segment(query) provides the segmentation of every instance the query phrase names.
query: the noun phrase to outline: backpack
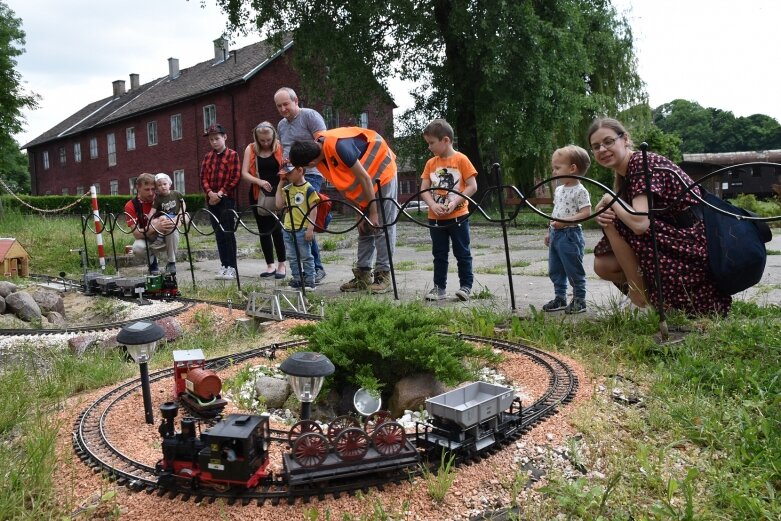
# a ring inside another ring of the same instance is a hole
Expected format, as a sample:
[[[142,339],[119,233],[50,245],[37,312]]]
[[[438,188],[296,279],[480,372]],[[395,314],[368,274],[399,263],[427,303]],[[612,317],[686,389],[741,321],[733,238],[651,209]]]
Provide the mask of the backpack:
[[[333,203],[328,196],[322,193],[318,193],[320,200],[317,206],[317,213],[315,221],[314,232],[319,233],[324,232],[328,227],[332,219],[331,211]]]
[[[726,215],[704,204],[693,206],[694,213],[703,220],[708,246],[709,267],[714,279],[716,289],[726,295],[736,294],[756,284],[761,280],[765,267],[767,255],[765,244],[773,238],[768,223],[738,219],[730,215]],[[703,200],[721,210],[738,215],[757,217],[754,213],[735,206],[728,202],[701,188]]]

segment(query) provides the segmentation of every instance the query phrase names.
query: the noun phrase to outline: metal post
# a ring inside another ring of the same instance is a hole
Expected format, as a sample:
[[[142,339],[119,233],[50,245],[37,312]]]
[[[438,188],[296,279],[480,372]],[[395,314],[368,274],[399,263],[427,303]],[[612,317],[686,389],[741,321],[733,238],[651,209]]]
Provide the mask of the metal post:
[[[139,363],[142,392],[144,405],[145,419],[147,424],[154,424],[149,378],[148,367],[146,362]]]
[[[301,402],[301,409],[300,420],[306,420],[310,419],[311,413],[311,402]]]
[[[382,223],[382,228],[386,243],[386,247],[388,252],[389,264],[395,300],[399,300],[399,298],[395,276],[395,272],[393,260],[393,254],[388,231],[385,212],[383,204],[382,205],[383,198],[381,190],[380,180],[378,178],[376,181],[378,197],[374,201],[370,201],[369,205],[376,201],[379,206],[379,214],[381,215]]]
[[[299,273],[299,281],[301,293],[304,295],[306,294],[304,276],[302,261],[299,253],[295,227],[292,213],[294,210],[291,203],[289,190],[286,190],[285,196],[286,198],[288,214],[290,218],[291,232],[293,245],[295,249],[296,263]],[[303,220],[301,230],[307,221]]]
[[[499,163],[494,163],[492,166],[496,183],[496,186],[500,188],[497,193],[500,194],[498,198],[500,215],[500,221],[502,230],[509,286],[512,311],[516,311],[516,306],[513,282],[512,277],[510,253],[508,239],[507,228],[505,220],[503,195],[504,197],[501,180],[500,167]]]

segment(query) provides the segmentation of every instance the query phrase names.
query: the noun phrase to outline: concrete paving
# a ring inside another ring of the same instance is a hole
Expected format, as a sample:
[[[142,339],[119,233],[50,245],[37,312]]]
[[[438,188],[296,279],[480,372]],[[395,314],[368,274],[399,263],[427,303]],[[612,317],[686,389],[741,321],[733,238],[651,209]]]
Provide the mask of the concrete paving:
[[[507,264],[501,226],[481,223],[471,227],[472,248],[475,280],[471,302],[460,302],[453,293],[459,288],[455,263],[452,253],[447,285],[448,299],[427,304],[433,306],[458,306],[462,307],[489,306],[497,310],[512,311],[520,315],[528,315],[532,306],[538,310],[553,297],[553,287],[547,275],[548,250],[543,243],[545,229],[533,230],[508,227],[509,260],[512,267],[512,289],[514,305],[506,269]],[[428,230],[411,222],[398,224],[398,239],[394,256],[395,276],[399,299],[403,301],[422,300],[433,284],[433,267]],[[352,278],[351,270],[356,260],[357,231],[341,234],[318,234],[327,276],[314,292],[308,292],[309,299],[314,302],[355,296],[357,293],[341,293],[338,286]],[[239,248],[238,268],[242,290],[246,292],[254,290],[270,292],[275,287],[286,287],[290,277],[282,281],[258,276],[267,269],[258,245],[258,237],[240,228],[237,237]],[[756,286],[734,297],[767,305],[781,303],[781,233],[776,232],[773,241],[766,246],[771,253],[762,281]],[[592,316],[619,302],[620,294],[613,285],[596,277],[593,271],[593,253],[587,253],[584,262],[587,274],[587,312],[576,317]],[[204,259],[194,262],[194,274],[197,285],[228,286],[237,282],[214,280],[220,264],[216,256],[216,247],[211,237],[200,237],[196,258]],[[188,261],[178,262],[180,289],[186,294],[192,283]],[[585,230],[587,252],[592,251],[602,232],[598,230]],[[350,223],[335,221],[330,228],[335,231],[346,229]],[[372,298],[394,299],[392,291]],[[553,314],[564,316],[562,311]]]

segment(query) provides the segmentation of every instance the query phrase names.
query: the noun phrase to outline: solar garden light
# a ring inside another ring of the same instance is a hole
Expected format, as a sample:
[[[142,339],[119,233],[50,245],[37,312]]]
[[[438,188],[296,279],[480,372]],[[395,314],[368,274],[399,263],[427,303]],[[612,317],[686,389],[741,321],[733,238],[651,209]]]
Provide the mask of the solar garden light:
[[[325,377],[334,373],[335,368],[332,362],[323,354],[312,352],[295,352],[282,362],[279,369],[288,376],[288,380],[296,396],[302,402],[300,420],[310,419],[311,404],[316,398],[322,387]]]
[[[126,346],[127,352],[139,366],[146,424],[154,423],[147,363],[155,352],[157,341],[165,336],[164,330],[158,325],[152,322],[144,321],[138,321],[123,327],[117,337],[117,342]]]

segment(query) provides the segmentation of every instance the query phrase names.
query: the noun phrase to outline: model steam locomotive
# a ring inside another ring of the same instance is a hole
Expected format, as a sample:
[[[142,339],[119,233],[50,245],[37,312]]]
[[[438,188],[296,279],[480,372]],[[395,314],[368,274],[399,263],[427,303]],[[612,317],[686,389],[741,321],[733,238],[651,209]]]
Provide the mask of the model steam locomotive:
[[[91,272],[84,275],[84,294],[100,294],[104,296],[111,296],[125,298],[138,298],[140,293],[149,298],[170,299],[178,297],[179,293],[176,275],[167,273],[162,274],[130,277],[114,276]]]

